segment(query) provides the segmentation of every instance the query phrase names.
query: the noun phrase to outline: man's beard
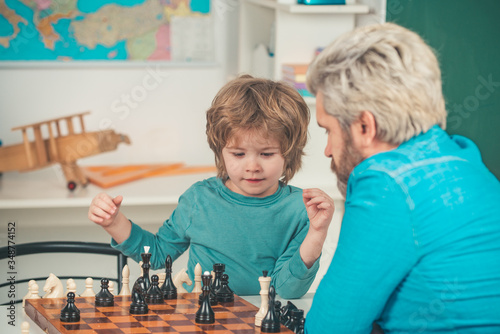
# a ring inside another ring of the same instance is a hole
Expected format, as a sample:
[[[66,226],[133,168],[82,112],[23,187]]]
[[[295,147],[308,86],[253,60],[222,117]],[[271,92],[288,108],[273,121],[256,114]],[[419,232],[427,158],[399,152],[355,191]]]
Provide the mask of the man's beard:
[[[342,195],[346,198],[347,188],[348,179],[350,174],[353,170],[363,159],[360,152],[354,147],[351,134],[347,131],[342,131],[342,135],[344,140],[344,146],[340,155],[339,156],[339,161],[335,162],[332,156],[331,165],[331,170],[336,174],[337,178],[337,186]]]

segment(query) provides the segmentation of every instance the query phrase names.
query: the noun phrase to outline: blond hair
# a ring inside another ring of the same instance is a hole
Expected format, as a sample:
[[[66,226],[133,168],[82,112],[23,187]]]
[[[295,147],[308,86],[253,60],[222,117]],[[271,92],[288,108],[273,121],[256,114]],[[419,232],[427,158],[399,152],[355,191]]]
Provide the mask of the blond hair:
[[[307,75],[307,88],[316,95],[320,91],[324,97],[324,108],[327,113],[337,118],[343,130],[347,131],[352,123],[357,120],[362,111],[369,111],[374,115],[377,126],[377,139],[392,144],[400,144],[437,124],[444,129],[446,125],[446,113],[442,90],[441,75],[437,59],[430,47],[415,33],[407,29],[391,23],[386,23],[358,28],[343,35],[322,51],[309,67]]]
[[[257,131],[266,137],[276,139],[280,144],[280,150],[285,162],[285,166],[281,181],[286,184],[301,167],[301,161],[307,140],[307,131],[310,118],[309,109],[300,94],[292,87],[284,83],[243,75],[229,82],[218,92],[206,114],[207,119],[206,132],[209,145],[215,154],[215,160],[219,178],[227,179],[228,177],[221,151],[235,136],[239,132],[243,130]]]

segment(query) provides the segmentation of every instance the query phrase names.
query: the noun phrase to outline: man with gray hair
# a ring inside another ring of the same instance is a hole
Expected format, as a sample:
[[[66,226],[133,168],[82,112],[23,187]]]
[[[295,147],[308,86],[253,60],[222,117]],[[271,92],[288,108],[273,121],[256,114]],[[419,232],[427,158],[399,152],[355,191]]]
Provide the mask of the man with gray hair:
[[[338,186],[345,197],[345,211],[338,245],[329,269],[319,285],[305,323],[306,334],[327,333],[343,334],[370,333],[374,321],[387,333],[500,333],[500,183],[482,162],[479,150],[473,142],[461,136],[450,136],[445,132],[446,116],[439,65],[433,52],[417,34],[394,24],[387,23],[356,29],[340,37],[324,50],[310,65],[307,76],[307,86],[316,96],[316,116],[319,126],[327,129],[328,139],[324,154],[331,159],[331,166],[337,177]]]

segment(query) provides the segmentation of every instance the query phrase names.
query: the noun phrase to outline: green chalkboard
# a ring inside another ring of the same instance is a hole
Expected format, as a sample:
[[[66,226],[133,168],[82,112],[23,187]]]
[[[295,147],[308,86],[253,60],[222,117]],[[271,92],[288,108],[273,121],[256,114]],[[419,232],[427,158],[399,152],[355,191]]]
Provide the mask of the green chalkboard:
[[[447,126],[447,133],[463,135],[473,140],[478,146],[487,167],[500,179],[500,1],[496,0],[387,0],[386,20],[406,27],[416,32],[435,50],[439,60],[443,79],[443,89],[448,113]]]

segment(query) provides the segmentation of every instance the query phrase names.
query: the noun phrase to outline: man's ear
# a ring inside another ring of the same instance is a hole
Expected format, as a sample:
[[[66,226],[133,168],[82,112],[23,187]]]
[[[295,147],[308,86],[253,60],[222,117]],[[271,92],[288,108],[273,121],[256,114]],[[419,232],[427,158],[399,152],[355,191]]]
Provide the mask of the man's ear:
[[[372,113],[368,111],[362,111],[359,117],[356,121],[352,123],[351,127],[351,131],[353,138],[353,142],[360,148],[365,148],[369,147],[375,143],[376,139],[376,135],[377,131],[376,125],[376,121]]]

